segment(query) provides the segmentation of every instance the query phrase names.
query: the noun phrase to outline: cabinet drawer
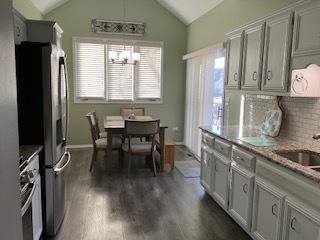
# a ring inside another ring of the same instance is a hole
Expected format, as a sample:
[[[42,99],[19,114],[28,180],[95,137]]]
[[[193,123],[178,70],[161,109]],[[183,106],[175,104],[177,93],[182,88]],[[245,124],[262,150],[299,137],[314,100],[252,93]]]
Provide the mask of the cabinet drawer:
[[[216,139],[215,142],[215,150],[227,157],[229,157],[231,152],[231,144],[222,140],[218,139]]]
[[[233,146],[232,151],[232,159],[240,165],[249,170],[255,172],[255,167],[256,159],[255,155],[252,154],[244,150],[239,148],[240,147]]]
[[[207,145],[211,147],[213,147],[214,143],[214,139],[213,135],[212,135],[208,133],[202,132],[202,142]]]
[[[30,160],[29,165],[31,171],[32,171],[34,176],[37,176],[39,173],[39,155],[36,155]]]

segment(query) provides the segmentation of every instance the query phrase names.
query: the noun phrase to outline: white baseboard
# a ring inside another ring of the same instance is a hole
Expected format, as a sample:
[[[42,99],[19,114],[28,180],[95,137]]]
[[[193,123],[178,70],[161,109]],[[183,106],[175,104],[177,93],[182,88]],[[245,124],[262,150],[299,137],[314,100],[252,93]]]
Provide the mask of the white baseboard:
[[[94,146],[91,144],[83,144],[81,145],[67,145],[67,149],[82,148],[91,148]]]
[[[176,142],[176,145],[184,145],[184,142]]]

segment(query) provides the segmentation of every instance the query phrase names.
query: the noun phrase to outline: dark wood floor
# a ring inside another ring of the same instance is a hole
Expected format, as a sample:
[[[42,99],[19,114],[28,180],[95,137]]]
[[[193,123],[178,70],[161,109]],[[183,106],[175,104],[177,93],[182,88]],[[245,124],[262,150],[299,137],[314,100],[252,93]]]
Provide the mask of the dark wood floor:
[[[250,238],[204,191],[199,182],[199,178],[185,178],[176,170],[163,172],[155,178],[149,168],[133,167],[130,179],[126,177],[125,171],[119,171],[116,154],[113,162],[106,163],[104,153],[100,152],[92,174],[88,172],[91,153],[90,149],[72,150],[72,162],[67,172],[68,196],[67,194],[68,207],[64,221],[58,235],[51,240],[97,240],[101,239],[120,240],[134,240],[138,239],[153,240],[241,240]],[[177,160],[191,159],[184,147],[179,147],[176,152]]]

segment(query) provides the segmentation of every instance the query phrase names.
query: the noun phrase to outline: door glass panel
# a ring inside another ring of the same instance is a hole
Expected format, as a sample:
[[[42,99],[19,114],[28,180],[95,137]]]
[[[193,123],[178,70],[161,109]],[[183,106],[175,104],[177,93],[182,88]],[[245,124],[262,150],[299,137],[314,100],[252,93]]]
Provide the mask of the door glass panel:
[[[218,58],[215,59],[214,72],[214,86],[213,107],[213,112],[212,117],[213,121],[213,125],[220,126],[218,127],[222,126],[223,122],[223,105],[224,107],[223,101],[224,95],[223,97],[224,89],[224,71],[225,63],[224,50],[222,53],[222,50],[219,54]]]
[[[201,124],[204,125],[214,126],[221,127],[223,124],[224,88],[225,54],[225,49],[220,49],[215,51],[207,57],[205,66],[204,81],[204,87],[203,110],[203,116]]]

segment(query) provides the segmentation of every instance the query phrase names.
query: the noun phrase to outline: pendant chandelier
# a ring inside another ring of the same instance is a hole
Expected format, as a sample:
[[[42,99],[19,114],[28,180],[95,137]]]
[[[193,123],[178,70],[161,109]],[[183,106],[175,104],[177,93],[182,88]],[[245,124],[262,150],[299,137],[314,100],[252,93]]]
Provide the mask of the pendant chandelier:
[[[140,60],[140,53],[134,52],[129,51],[125,49],[125,44],[124,46],[124,50],[122,50],[119,54],[115,51],[109,51],[109,52],[108,56],[110,61],[114,64],[119,64],[126,65],[124,64],[136,65]],[[123,18],[125,21],[126,17],[126,0],[123,0]]]

